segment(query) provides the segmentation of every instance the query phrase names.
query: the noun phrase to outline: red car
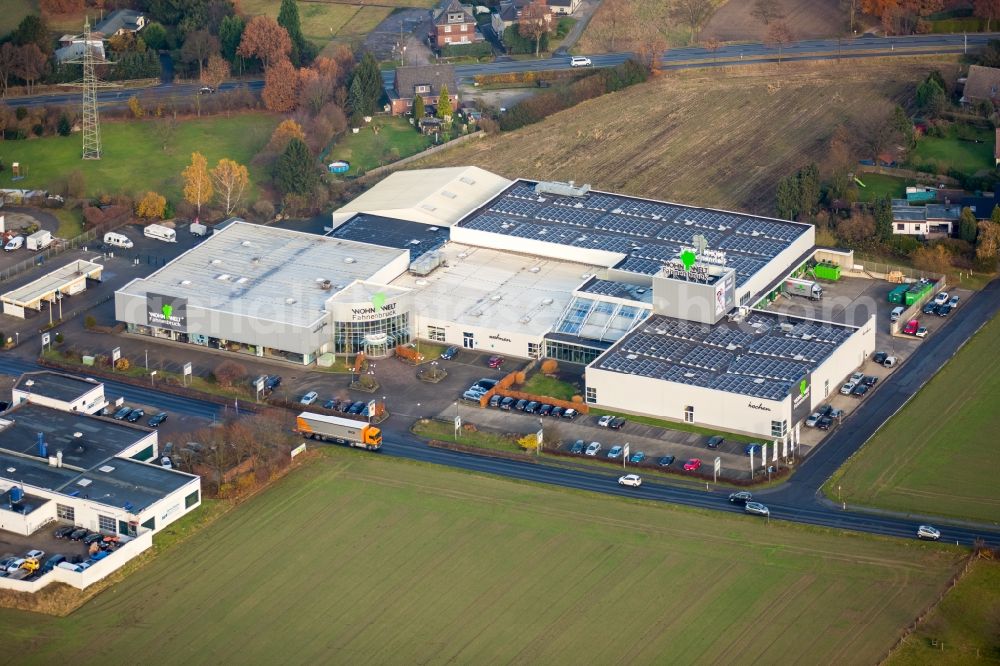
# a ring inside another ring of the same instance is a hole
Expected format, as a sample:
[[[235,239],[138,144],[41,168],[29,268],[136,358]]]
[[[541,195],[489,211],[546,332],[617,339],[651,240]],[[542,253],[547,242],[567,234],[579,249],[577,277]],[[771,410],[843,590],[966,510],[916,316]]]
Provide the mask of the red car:
[[[702,465],[701,459],[694,458],[687,461],[683,466],[684,471],[695,471],[699,469]]]
[[[501,357],[497,356],[489,357],[488,366],[492,369],[499,369],[505,360]]]
[[[903,330],[903,334],[915,335],[919,327],[919,320],[912,320],[908,322]]]

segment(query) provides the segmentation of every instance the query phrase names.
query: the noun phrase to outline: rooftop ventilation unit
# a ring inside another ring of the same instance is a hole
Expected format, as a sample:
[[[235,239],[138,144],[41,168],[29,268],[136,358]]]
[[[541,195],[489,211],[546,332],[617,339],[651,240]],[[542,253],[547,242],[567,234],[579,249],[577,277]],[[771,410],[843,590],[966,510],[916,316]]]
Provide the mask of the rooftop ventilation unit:
[[[546,306],[550,305],[554,302],[552,298],[544,298],[541,302],[542,305]]]
[[[89,486],[92,482],[92,480],[84,478],[78,481],[77,480],[77,485],[84,487],[85,487]]]
[[[540,271],[540,267],[536,266],[534,266],[530,268],[529,271],[533,273],[539,273]]]
[[[438,232],[440,227],[432,226],[428,228],[429,233],[430,232]]]
[[[424,203],[420,203],[419,207],[425,210],[430,211],[432,212],[436,210],[436,207],[430,204]]]
[[[635,360],[639,357],[635,354],[627,354],[626,358],[629,360]]]
[[[541,181],[536,184],[534,190],[536,195],[547,194],[570,197],[582,197],[588,194],[590,190],[590,185],[575,186],[573,181],[566,183],[555,181]]]
[[[780,328],[783,332],[788,333],[792,332],[794,329],[794,325],[787,323],[781,323]]]
[[[217,266],[222,264],[222,260],[217,258],[211,260],[211,264]]]
[[[236,280],[236,283],[241,285],[246,283],[247,281],[248,283],[248,278],[246,277],[241,277]]]
[[[351,264],[355,263],[357,261],[352,257],[345,257],[344,259],[344,263]]]
[[[296,299],[290,297],[285,299],[285,304],[288,305],[293,305],[296,301]]]
[[[317,278],[316,282],[317,282],[318,286],[323,290],[328,291],[332,289],[332,283],[330,279]]]
[[[244,247],[251,247],[252,243],[248,240],[245,240],[240,244]]]
[[[422,242],[420,240],[414,239],[409,242],[410,245],[418,245]]]
[[[531,320],[531,316],[525,315],[519,319],[520,323],[524,324],[528,324]]]
[[[762,384],[766,381],[762,378],[756,378],[752,381],[756,384]]]
[[[110,465],[104,465],[100,467],[99,466],[98,470],[105,473],[109,473],[112,472],[116,468]]]
[[[426,286],[430,283],[427,280],[423,279],[419,279],[414,283],[418,286]]]
[[[453,199],[457,198],[457,195],[447,190],[441,190],[441,195],[448,198]]]
[[[501,300],[502,298],[502,294],[496,293],[498,294],[493,294],[490,296],[490,300],[496,302]]]
[[[471,178],[466,176],[463,176],[459,178],[460,182],[464,183],[471,186],[475,184],[476,182],[475,180]]]
[[[185,286],[189,286],[191,283],[191,281],[185,279],[180,282],[180,285]]]
[[[442,258],[440,252],[428,252],[422,255],[410,263],[409,272],[414,275],[425,276],[429,274],[442,264]]]
[[[223,273],[216,276],[216,279],[220,281],[228,281],[231,275]]]

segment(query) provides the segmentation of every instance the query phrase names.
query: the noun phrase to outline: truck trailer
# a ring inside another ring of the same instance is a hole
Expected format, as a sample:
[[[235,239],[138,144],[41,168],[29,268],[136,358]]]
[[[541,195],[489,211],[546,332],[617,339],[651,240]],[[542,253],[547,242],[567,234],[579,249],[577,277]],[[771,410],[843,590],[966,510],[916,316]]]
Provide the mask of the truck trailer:
[[[787,278],[784,282],[784,291],[790,295],[805,297],[814,300],[818,300],[822,298],[823,289],[819,284],[813,281],[794,278]]]
[[[306,437],[322,441],[331,441],[373,451],[380,449],[382,442],[381,430],[363,421],[346,418],[307,412],[301,412],[296,419],[296,432]]]
[[[28,236],[26,240],[27,247],[29,250],[36,251],[47,248],[52,242],[52,235],[50,231],[42,230]]]

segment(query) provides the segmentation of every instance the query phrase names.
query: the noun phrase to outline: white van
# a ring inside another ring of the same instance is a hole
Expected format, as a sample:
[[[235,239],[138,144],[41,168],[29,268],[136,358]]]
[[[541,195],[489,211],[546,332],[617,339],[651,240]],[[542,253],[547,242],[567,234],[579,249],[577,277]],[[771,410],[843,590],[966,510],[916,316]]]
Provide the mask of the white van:
[[[23,236],[15,236],[9,240],[3,248],[5,252],[14,251],[20,249],[24,244],[24,240],[25,240]]]
[[[901,317],[905,310],[904,306],[896,306],[891,312],[891,321],[896,322]]]
[[[104,243],[116,247],[127,249],[133,248],[133,242],[126,236],[122,234],[114,232],[107,232],[104,237]]]
[[[144,236],[167,242],[176,242],[176,234],[174,230],[165,226],[156,224],[150,224],[144,228]]]

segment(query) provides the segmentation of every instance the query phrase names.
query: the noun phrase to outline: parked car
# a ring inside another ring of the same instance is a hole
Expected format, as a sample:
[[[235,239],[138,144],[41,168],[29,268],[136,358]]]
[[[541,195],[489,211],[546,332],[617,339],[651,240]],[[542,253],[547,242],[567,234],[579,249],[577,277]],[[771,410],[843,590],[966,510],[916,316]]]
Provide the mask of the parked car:
[[[932,540],[936,541],[940,539],[941,533],[938,529],[928,525],[922,525],[918,527],[917,536],[920,539]]]
[[[817,428],[821,430],[828,430],[832,426],[833,420],[830,416],[823,416],[817,423]]]
[[[762,448],[760,444],[753,443],[747,444],[744,448],[744,455],[748,457],[752,455],[759,456]]]
[[[463,399],[469,401],[478,403],[481,399],[485,392],[486,391],[478,391],[470,389],[464,392],[462,396]]]
[[[282,379],[279,375],[268,375],[265,381],[265,389],[269,391],[273,391],[279,387],[281,383]]]
[[[126,421],[130,423],[134,423],[138,421],[146,414],[141,408],[137,408],[132,410],[130,414],[126,417]]]
[[[585,444],[584,440],[577,440],[570,446],[570,453],[577,455],[582,454],[585,448]]]
[[[903,333],[909,335],[914,335],[919,327],[919,321],[915,319],[910,321],[903,327]]]
[[[215,92],[215,88],[208,86],[202,86],[199,90],[199,95],[213,94]]]
[[[914,335],[918,338],[924,338],[926,337],[928,333],[928,329],[925,327],[920,327],[916,332]]]
[[[932,301],[926,303],[922,308],[922,313],[928,315],[932,314],[936,314],[936,308],[939,306]]]
[[[504,362],[504,358],[499,356],[494,356],[489,358],[488,362],[488,366],[492,369],[499,369]]]
[[[500,404],[504,397],[498,394],[494,394],[490,399],[487,405],[492,408],[499,408]]]
[[[72,532],[69,536],[70,539],[74,541],[79,541],[85,537],[89,532],[89,530],[82,528],[78,528]]]
[[[547,404],[542,404],[539,409],[538,414],[541,416],[549,416],[554,406]]]
[[[161,457],[160,462],[161,467],[168,469],[173,469],[173,463],[170,457],[166,455]]]
[[[862,380],[864,375],[861,371],[855,372],[850,376],[849,381],[853,381],[856,383]]]
[[[947,304],[949,306],[953,309],[957,308],[960,301],[960,297],[956,295],[957,296],[952,296],[949,300]]]
[[[849,381],[843,385],[840,390],[840,394],[845,395],[852,395],[855,389],[858,385],[857,382]]]
[[[949,292],[939,292],[935,297],[932,302],[937,305],[941,305],[946,304],[949,300]]]
[[[810,414],[805,423],[806,427],[816,427],[817,423],[822,417],[821,413],[815,412]]]
[[[504,397],[501,401],[499,407],[500,409],[510,411],[516,402],[516,399],[511,397]]]
[[[884,363],[885,359],[889,357],[889,353],[881,351],[875,353],[872,358],[873,362],[880,365]]]
[[[866,384],[861,384],[856,385],[851,393],[852,396],[857,397],[863,397],[869,391],[870,387]]]
[[[311,405],[317,401],[318,397],[318,393],[314,391],[310,391],[304,394],[300,400],[300,404],[307,405]]]
[[[634,487],[638,487],[641,486],[642,481],[640,476],[636,474],[629,474],[619,477],[618,481],[619,485]]]
[[[769,516],[769,510],[767,506],[759,502],[750,501],[745,503],[745,512],[750,514],[766,516]]]
[[[525,399],[519,399],[516,403],[514,407],[515,411],[524,411],[529,403],[529,401]]]
[[[455,358],[459,352],[459,348],[455,346],[449,346],[445,351],[440,354],[440,358],[444,360],[451,360]]]
[[[75,526],[70,525],[66,525],[58,528],[54,531],[53,535],[56,539],[60,539],[67,538],[71,533],[77,529]]]
[[[484,392],[494,388],[498,384],[498,380],[490,378],[480,378],[471,388],[481,388]]]
[[[341,401],[337,398],[333,398],[328,400],[324,402],[323,407],[329,410],[336,411],[339,406]]]
[[[937,315],[941,317],[947,317],[950,313],[953,308],[951,305],[946,304],[939,307]]]
[[[351,414],[358,415],[362,414],[367,406],[367,403],[363,401],[357,401],[352,404],[347,413]]]
[[[870,388],[875,386],[878,381],[878,377],[868,375],[870,376],[864,376],[861,383],[869,387]]]
[[[721,436],[711,436],[707,441],[707,447],[711,449],[716,449],[724,443],[724,438]]]
[[[882,366],[889,368],[893,367],[897,362],[897,357],[893,356],[887,356],[882,362]]]
[[[614,446],[608,451],[607,456],[608,459],[616,459],[622,455],[623,451],[623,446]]]
[[[26,558],[30,558],[39,559],[43,558],[45,554],[45,551],[37,549],[33,549],[28,551],[25,555]]]
[[[16,558],[11,561],[6,570],[7,572],[12,574],[16,572],[21,568],[25,561],[25,558]]]
[[[585,451],[585,455],[590,456],[596,456],[600,451],[602,447],[600,443],[595,441],[590,443],[587,447]]]
[[[161,412],[156,414],[149,419],[148,424],[151,427],[157,427],[167,420],[168,414],[164,412]]]
[[[658,466],[665,467],[672,465],[675,459],[675,457],[671,455],[666,455],[668,456],[663,456],[658,459]]]
[[[626,419],[622,417],[615,417],[609,422],[608,427],[612,429],[618,430],[622,428],[626,422]]]
[[[562,418],[572,420],[576,418],[578,414],[577,410],[570,408],[566,408],[562,414]]]
[[[49,572],[61,563],[66,561],[66,557],[61,554],[54,554],[46,560],[42,566],[41,571],[44,573]]]
[[[730,494],[728,498],[729,502],[731,503],[744,505],[748,502],[752,500],[752,494],[747,491],[739,491]]]
[[[549,416],[558,418],[562,417],[565,410],[563,407],[558,406],[554,406],[549,414]]]
[[[598,427],[608,427],[614,417],[611,415],[602,415],[597,422]]]
[[[646,454],[642,451],[639,451],[631,455],[629,462],[633,464],[639,464],[643,462],[646,458]]]
[[[702,461],[697,458],[693,458],[684,463],[683,468],[686,471],[697,471],[702,465]]]
[[[524,412],[534,414],[538,412],[539,408],[541,407],[541,403],[537,401],[530,401],[525,407]]]
[[[103,541],[104,535],[99,533],[92,533],[83,538],[83,543],[88,546],[93,543]]]
[[[114,413],[113,418],[116,420],[124,420],[132,412],[132,408],[122,406],[118,411]]]

